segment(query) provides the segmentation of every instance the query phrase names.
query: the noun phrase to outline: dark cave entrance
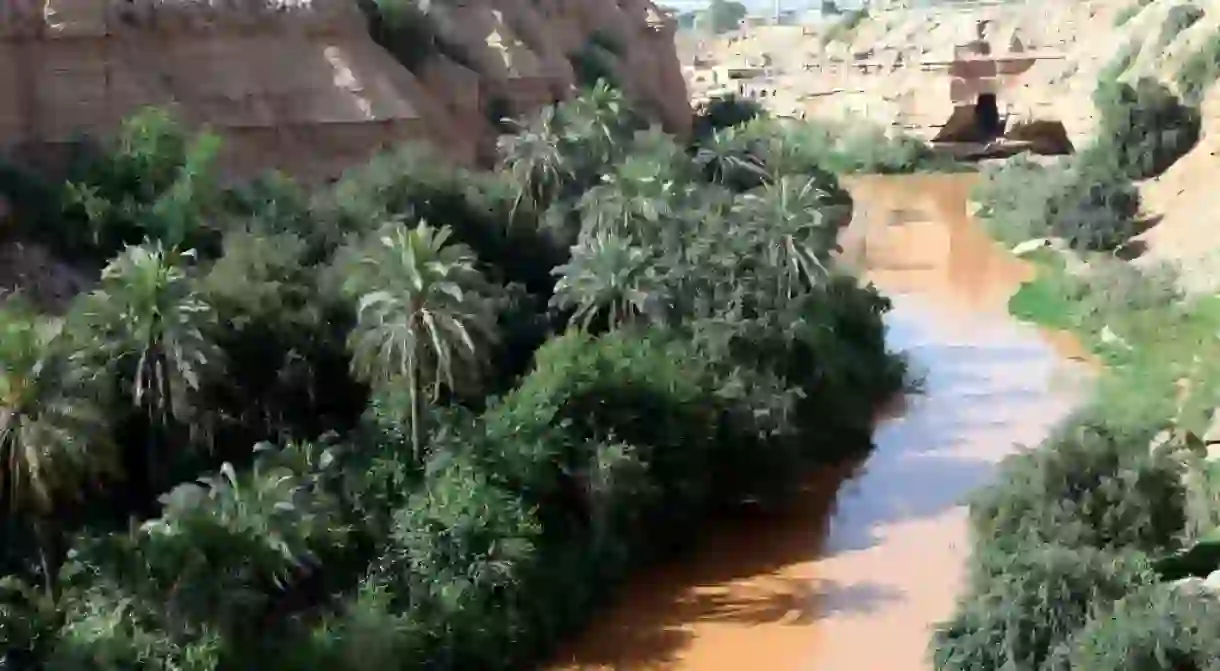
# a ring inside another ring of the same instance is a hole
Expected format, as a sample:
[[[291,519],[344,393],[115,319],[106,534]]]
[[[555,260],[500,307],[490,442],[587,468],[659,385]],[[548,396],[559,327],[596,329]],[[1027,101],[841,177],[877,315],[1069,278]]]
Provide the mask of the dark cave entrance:
[[[997,98],[994,93],[983,93],[978,95],[974,110],[974,119],[976,128],[981,137],[981,141],[989,141],[1002,136],[1004,132],[1004,125],[998,110]]]

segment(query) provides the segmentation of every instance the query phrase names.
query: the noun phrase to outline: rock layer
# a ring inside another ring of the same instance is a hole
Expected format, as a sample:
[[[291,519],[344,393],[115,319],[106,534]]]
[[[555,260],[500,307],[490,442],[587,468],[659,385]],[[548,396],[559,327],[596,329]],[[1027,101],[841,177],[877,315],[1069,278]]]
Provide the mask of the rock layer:
[[[47,159],[80,135],[105,136],[142,105],[168,106],[191,127],[208,126],[226,138],[222,165],[228,175],[247,176],[273,167],[306,178],[330,177],[385,146],[415,139],[429,139],[457,162],[471,163],[489,142],[488,104],[501,95],[511,101],[509,112],[524,113],[573,94],[573,75],[567,56],[597,33],[612,35],[622,47],[618,70],[626,93],[679,134],[689,127],[689,108],[672,38],[672,23],[647,0],[453,0],[449,15],[457,21],[439,22],[442,35],[464,45],[472,58],[463,66],[436,55],[411,72],[373,42],[356,0],[0,0],[0,141],[24,158]]]

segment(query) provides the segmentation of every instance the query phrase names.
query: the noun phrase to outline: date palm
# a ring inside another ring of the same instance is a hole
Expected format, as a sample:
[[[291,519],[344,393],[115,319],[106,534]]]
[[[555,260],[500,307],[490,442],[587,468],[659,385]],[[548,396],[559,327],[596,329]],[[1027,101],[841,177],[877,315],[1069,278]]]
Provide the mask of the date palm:
[[[464,245],[450,242],[451,229],[421,223],[412,229],[398,222],[387,225],[358,251],[344,281],[344,292],[357,302],[357,324],[349,340],[355,374],[375,386],[391,387],[405,382],[410,398],[410,425],[412,446],[416,460],[422,458],[421,417],[425,394],[436,400],[442,388],[454,390],[475,382],[487,355],[487,345],[495,339],[495,316],[489,296],[489,286],[475,266],[476,256]]]
[[[6,510],[11,514],[27,515],[33,522],[48,592],[52,592],[55,575],[49,545],[54,539],[49,524],[56,500],[62,496],[72,496],[87,479],[103,472],[112,464],[105,418],[96,397],[71,365],[61,348],[61,322],[44,322],[11,309],[1,309],[0,314],[0,485]]]
[[[514,214],[524,202],[539,212],[546,209],[575,177],[569,159],[565,154],[562,143],[563,125],[555,107],[548,107],[543,109],[533,121],[525,125],[517,124],[517,133],[502,136],[499,141],[502,163],[517,191],[513,206]]]
[[[717,132],[702,142],[695,155],[694,160],[708,182],[721,185],[738,192],[761,186],[767,178],[767,170],[762,161],[753,151],[749,138],[735,128],[730,127]]]
[[[816,178],[804,176],[785,176],[761,189],[744,195],[738,208],[742,237],[754,247],[749,256],[761,260],[774,274],[776,296],[789,299],[797,293],[820,283],[827,276],[831,253],[838,251],[837,234],[844,222],[835,216],[830,207],[834,196],[822,188]]]
[[[146,485],[155,486],[161,473],[159,451],[167,446],[175,429],[191,417],[190,395],[198,391],[205,368],[219,363],[219,351],[206,334],[215,314],[210,306],[198,296],[185,266],[194,253],[163,248],[159,243],[128,247],[103,270],[100,287],[85,298],[80,309],[82,349],[73,355],[80,360],[108,373],[120,384],[119,393],[147,415],[150,427],[146,449]]]
[[[618,328],[655,305],[658,297],[651,289],[652,283],[650,258],[643,249],[630,243],[627,239],[603,233],[586,241],[574,248],[571,261],[553,271],[559,276],[553,301],[556,306],[562,309],[575,308],[573,318],[583,330],[588,330],[600,317],[610,329]]]

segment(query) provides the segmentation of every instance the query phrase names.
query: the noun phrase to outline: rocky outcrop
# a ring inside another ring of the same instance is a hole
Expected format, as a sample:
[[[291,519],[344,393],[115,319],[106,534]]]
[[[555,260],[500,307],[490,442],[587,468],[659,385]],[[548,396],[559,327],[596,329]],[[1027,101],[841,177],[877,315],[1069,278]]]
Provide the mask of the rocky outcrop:
[[[45,158],[81,134],[106,135],[137,108],[149,105],[172,107],[178,117],[192,126],[209,125],[227,139],[221,164],[231,173],[242,174],[276,167],[308,176],[330,174],[387,144],[417,137],[441,136],[460,160],[468,157],[472,149],[447,122],[446,114],[417,80],[368,38],[362,13],[348,0],[317,0],[272,10],[266,1],[196,2],[83,0],[9,1],[10,14],[0,31],[0,137],[30,157]]]
[[[675,21],[648,0],[461,0],[434,10],[439,30],[446,40],[460,46],[468,61],[481,74],[480,93],[487,100],[502,100],[513,115],[529,114],[542,106],[569,96],[578,81],[570,58],[591,42],[609,43],[615,72],[627,96],[671,131],[681,136],[690,131],[691,113],[685,82],[674,44]]]
[[[672,37],[673,23],[646,0],[451,0],[438,15],[440,33],[470,55],[460,63],[436,54],[409,71],[369,38],[366,19],[355,0],[2,0],[0,8],[0,143],[25,159],[53,160],[58,151],[83,134],[103,137],[140,106],[170,106],[178,118],[195,127],[208,126],[227,139],[221,165],[229,175],[246,176],[274,167],[309,179],[332,176],[383,147],[415,139],[430,140],[457,162],[472,163],[494,132],[488,119],[496,105],[506,102],[508,113],[523,114],[573,94],[574,75],[567,56],[597,35],[610,35],[621,47],[617,67],[625,92],[677,134],[689,129],[690,114]]]

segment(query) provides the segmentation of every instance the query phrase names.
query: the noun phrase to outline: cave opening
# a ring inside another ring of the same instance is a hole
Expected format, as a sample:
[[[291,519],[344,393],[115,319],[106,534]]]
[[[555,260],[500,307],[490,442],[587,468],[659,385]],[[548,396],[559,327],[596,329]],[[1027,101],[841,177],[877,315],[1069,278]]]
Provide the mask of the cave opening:
[[[980,93],[977,98],[974,110],[974,121],[982,141],[989,141],[1002,136],[1004,132],[1004,125],[999,113],[996,94],[992,93]]]

